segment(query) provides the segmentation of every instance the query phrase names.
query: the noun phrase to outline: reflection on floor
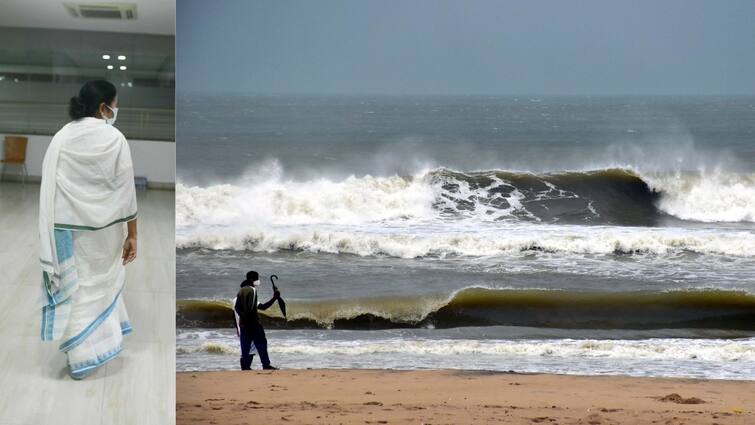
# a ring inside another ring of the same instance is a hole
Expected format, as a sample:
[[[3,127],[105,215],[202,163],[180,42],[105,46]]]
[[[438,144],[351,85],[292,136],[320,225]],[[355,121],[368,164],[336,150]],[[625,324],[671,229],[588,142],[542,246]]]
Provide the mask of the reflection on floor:
[[[58,343],[41,342],[40,337],[40,312],[33,307],[40,294],[38,256],[37,216],[39,185],[4,182],[0,186],[0,335],[2,342],[0,357],[0,425],[57,423],[82,425],[95,424],[172,424],[175,419],[175,290],[174,191],[145,191],[138,194],[139,213],[138,256],[136,261],[127,267],[127,281],[124,295],[134,332],[124,338],[124,349],[121,355],[82,381],[74,381],[67,375],[64,355],[57,350]]]

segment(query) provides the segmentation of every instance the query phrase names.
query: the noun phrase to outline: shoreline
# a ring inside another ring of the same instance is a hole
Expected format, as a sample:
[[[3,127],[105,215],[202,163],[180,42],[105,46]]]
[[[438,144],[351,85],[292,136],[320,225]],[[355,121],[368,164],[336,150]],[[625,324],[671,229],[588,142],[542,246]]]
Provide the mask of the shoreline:
[[[591,376],[452,370],[299,369],[287,369],[276,371],[250,371],[177,372],[177,424],[214,423],[219,425],[252,423],[363,424],[425,423],[433,424],[488,423],[545,424],[623,424],[627,423],[692,424],[755,424],[755,413],[751,398],[755,391],[755,381],[615,376]]]

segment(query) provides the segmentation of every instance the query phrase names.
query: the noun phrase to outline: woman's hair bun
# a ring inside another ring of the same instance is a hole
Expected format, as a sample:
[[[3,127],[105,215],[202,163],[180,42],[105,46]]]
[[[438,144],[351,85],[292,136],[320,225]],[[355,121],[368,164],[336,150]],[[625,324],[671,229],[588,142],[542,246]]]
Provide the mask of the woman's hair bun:
[[[74,96],[70,98],[69,107],[69,116],[74,120],[82,118],[86,116],[86,107],[79,96]]]
[[[86,117],[95,117],[99,108],[102,103],[110,105],[116,96],[116,89],[114,85],[107,81],[103,80],[93,80],[85,83],[81,88],[78,95],[71,98],[69,102],[69,115],[74,120]]]

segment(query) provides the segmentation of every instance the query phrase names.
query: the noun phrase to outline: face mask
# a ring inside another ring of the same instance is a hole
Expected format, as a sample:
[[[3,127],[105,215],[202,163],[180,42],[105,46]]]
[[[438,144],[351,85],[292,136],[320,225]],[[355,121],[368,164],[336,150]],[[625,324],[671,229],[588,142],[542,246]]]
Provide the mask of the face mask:
[[[251,284],[255,287],[259,287],[260,283],[260,281],[258,280],[256,280]]]
[[[118,110],[118,108],[112,108],[107,105],[104,105],[113,112],[113,116],[110,118],[105,118],[106,123],[111,125],[115,123],[116,121]]]

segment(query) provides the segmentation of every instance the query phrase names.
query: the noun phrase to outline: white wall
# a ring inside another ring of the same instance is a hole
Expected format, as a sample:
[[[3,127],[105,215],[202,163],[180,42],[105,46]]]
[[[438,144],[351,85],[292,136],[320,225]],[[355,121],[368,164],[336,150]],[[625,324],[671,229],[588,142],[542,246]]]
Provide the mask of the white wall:
[[[148,182],[157,184],[161,186],[175,185],[176,162],[175,143],[162,141],[128,140],[131,150],[135,175],[147,178]],[[26,165],[30,176],[40,177],[43,158],[52,136],[22,135],[28,137],[29,141],[27,148]],[[0,133],[0,144],[6,134]],[[8,168],[6,173],[10,174],[16,171]]]

